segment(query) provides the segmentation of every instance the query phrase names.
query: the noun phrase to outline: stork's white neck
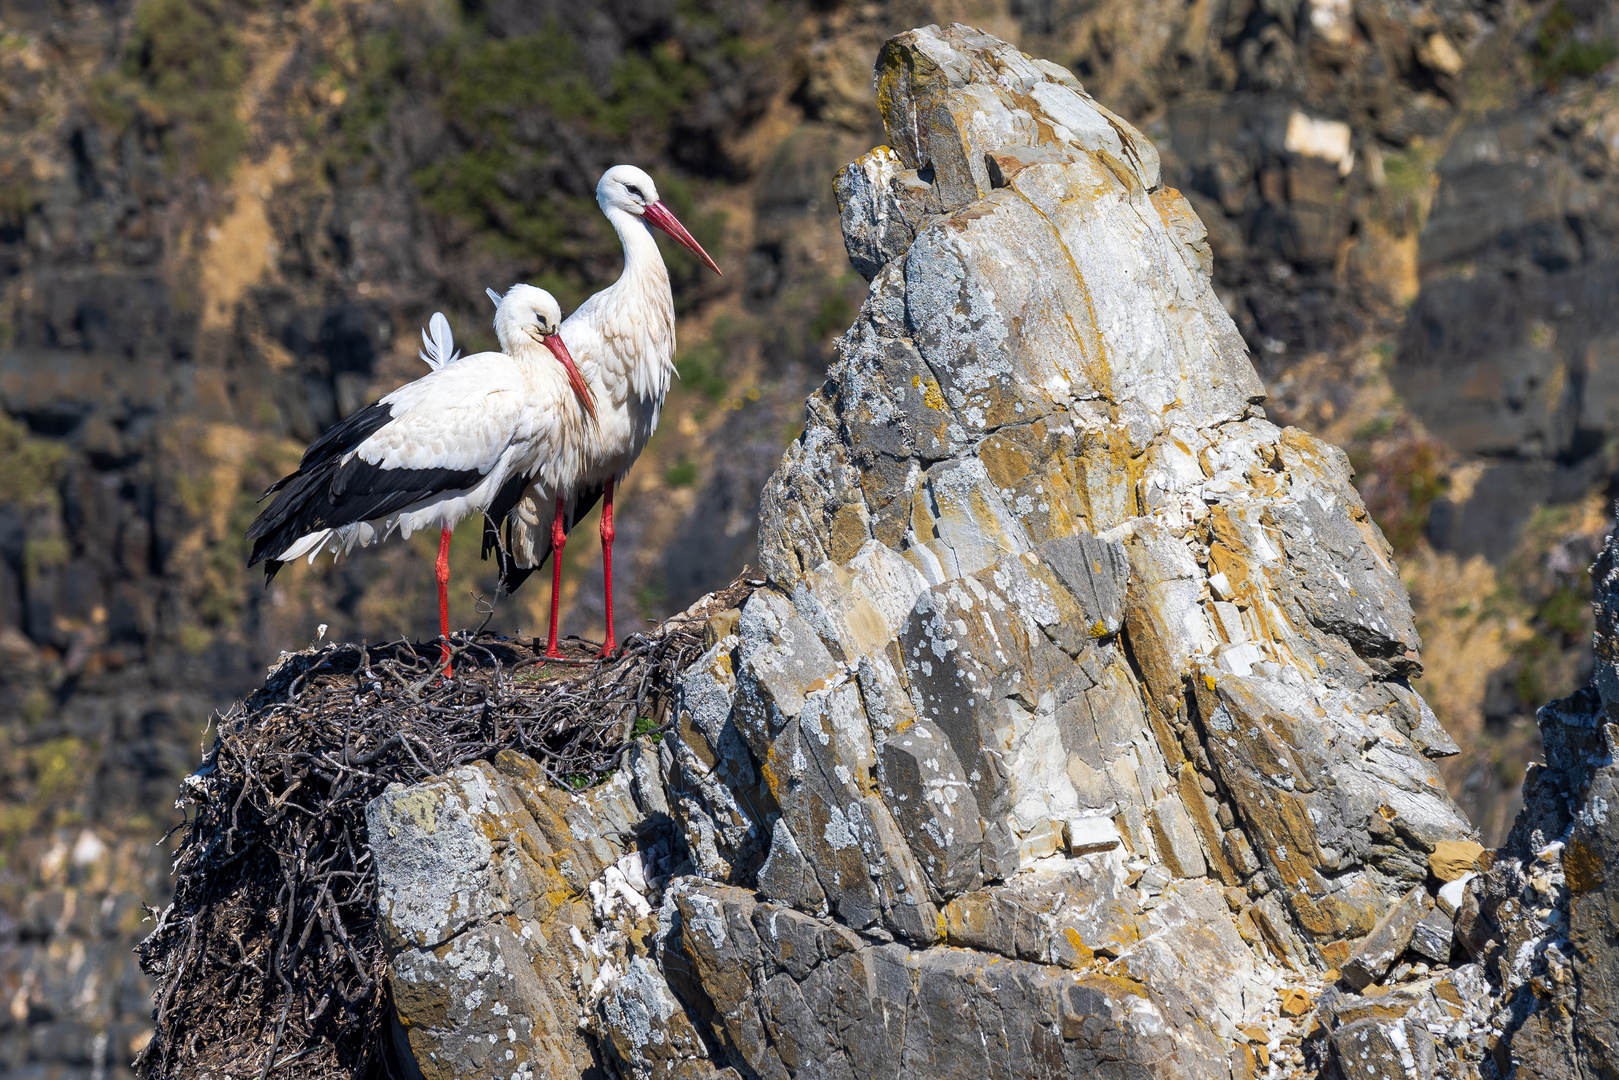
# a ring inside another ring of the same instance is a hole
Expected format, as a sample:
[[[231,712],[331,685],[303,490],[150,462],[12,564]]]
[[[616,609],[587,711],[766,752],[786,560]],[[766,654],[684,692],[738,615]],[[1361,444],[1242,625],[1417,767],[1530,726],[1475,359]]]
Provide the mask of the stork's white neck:
[[[675,332],[673,298],[662,254],[648,224],[638,215],[609,205],[602,209],[621,241],[625,260],[623,272],[614,283],[591,297],[563,322],[563,335],[602,412],[597,440],[604,469],[611,473],[623,472],[650,435],[674,371]]]
[[[587,317],[613,344],[600,360],[623,371],[638,369],[649,374],[631,377],[639,390],[656,383],[659,401],[666,387],[675,344],[673,299],[667,269],[650,225],[641,217],[616,207],[607,207],[604,211],[621,241],[625,258],[624,271],[613,285],[592,297],[581,310],[590,309]]]
[[[651,226],[641,217],[615,206],[607,208],[605,212],[623,246],[626,265],[617,284],[622,287],[632,282],[641,282],[649,278],[662,281],[667,292],[667,272]]]

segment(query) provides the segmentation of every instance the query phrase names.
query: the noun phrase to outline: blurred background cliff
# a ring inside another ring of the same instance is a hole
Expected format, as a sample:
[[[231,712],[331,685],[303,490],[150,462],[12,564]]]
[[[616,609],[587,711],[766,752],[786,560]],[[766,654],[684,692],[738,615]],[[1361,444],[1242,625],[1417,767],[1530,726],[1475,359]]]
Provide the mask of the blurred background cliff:
[[[753,556],[756,500],[865,291],[844,257],[830,181],[840,166],[881,140],[869,75],[887,35],[928,21],[973,23],[1072,69],[1096,98],[1143,127],[1209,229],[1218,288],[1271,390],[1270,417],[1307,428],[1349,449],[1363,494],[1397,552],[1425,637],[1423,693],[1461,746],[1446,780],[1490,841],[1510,826],[1524,764],[1538,752],[1533,707],[1582,683],[1589,667],[1588,565],[1608,528],[1619,440],[1619,13],[1602,0],[1002,0],[865,4],[820,0],[465,0],[0,0],[0,1074],[116,1076],[149,1030],[147,988],[128,955],[148,903],[162,903],[175,785],[197,762],[208,715],[254,685],[279,652],[328,636],[377,640],[433,633],[432,537],[285,571],[268,590],[243,564],[256,497],[334,420],[422,372],[417,332],[434,310],[446,311],[465,350],[494,346],[485,286],[540,283],[571,308],[618,273],[619,249],[592,201],[596,177],[619,160],[641,164],[727,272],[720,280],[670,249],[681,336],[678,381],[656,438],[624,488],[618,525],[620,627],[671,613],[732,577]],[[566,632],[597,634],[603,615],[593,519],[567,549]],[[493,582],[472,527],[455,538],[455,623],[481,622]],[[541,581],[495,606],[492,626],[531,634],[549,597]]]

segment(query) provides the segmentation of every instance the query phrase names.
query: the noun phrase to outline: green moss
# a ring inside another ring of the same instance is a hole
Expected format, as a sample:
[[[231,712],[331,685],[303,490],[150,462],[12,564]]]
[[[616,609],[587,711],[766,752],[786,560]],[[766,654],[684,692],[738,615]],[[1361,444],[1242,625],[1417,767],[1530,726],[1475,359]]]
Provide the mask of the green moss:
[[[47,801],[75,787],[84,773],[88,758],[88,747],[74,736],[64,736],[32,747],[26,752],[33,778],[36,801]]]
[[[695,484],[699,476],[699,470],[695,463],[682,456],[677,462],[666,469],[664,473],[664,481],[671,487],[685,487]]]
[[[53,502],[58,498],[56,488],[61,479],[62,469],[69,453],[68,448],[60,443],[30,436],[24,424],[0,415],[0,502],[34,506]]]

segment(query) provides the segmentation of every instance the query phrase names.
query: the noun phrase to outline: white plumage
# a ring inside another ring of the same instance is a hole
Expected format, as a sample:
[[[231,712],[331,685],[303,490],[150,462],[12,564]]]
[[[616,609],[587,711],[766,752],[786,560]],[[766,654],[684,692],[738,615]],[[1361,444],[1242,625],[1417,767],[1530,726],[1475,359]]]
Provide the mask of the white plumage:
[[[255,543],[249,565],[265,560],[271,578],[284,562],[330,550],[336,553],[426,528],[441,529],[440,572],[441,628],[447,639],[447,548],[450,529],[469,514],[505,515],[527,487],[550,492],[580,476],[587,460],[586,432],[595,406],[559,335],[560,309],[549,292],[517,284],[500,301],[494,323],[503,351],[458,356],[444,316],[435,313],[421,356],[434,370],[350,415],[310,446],[296,471],[269,489],[282,494],[247,531]]]
[[[431,368],[436,370],[446,364],[455,362],[460,356],[459,350],[455,349],[450,326],[446,317],[440,312],[435,312],[430,319],[429,330],[422,330],[423,348],[419,353],[420,357]]]
[[[555,540],[593,505],[599,494],[605,497],[602,522],[607,628],[605,651],[614,647],[611,559],[613,487],[637,459],[655,430],[674,370],[675,332],[674,306],[668,274],[651,228],[658,227],[699,256],[717,274],[720,269],[659,199],[653,179],[637,167],[622,165],[609,169],[597,185],[597,201],[624,246],[625,267],[617,282],[592,296],[562,324],[560,336],[578,362],[597,408],[580,473],[560,494],[539,482],[530,487],[507,521],[507,538],[516,572],[503,572],[503,584],[509,593],[549,554]],[[553,568],[553,645],[554,649],[558,568]],[[554,521],[560,513],[565,529],[557,531]]]

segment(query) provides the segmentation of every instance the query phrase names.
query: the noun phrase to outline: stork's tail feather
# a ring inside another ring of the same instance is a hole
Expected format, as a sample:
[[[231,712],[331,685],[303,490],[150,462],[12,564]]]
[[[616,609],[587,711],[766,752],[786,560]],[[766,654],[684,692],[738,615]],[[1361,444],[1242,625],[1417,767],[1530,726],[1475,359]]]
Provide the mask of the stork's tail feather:
[[[431,368],[436,370],[457,360],[461,354],[454,348],[453,337],[448,320],[441,312],[434,312],[429,323],[429,329],[422,332],[423,347],[419,354],[421,359]]]

